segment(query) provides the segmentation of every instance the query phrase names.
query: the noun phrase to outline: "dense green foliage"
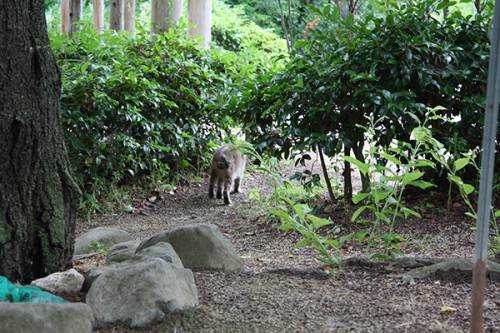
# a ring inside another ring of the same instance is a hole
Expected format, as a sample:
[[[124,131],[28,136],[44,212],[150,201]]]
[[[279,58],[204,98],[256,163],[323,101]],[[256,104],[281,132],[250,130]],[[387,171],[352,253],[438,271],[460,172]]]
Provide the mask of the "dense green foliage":
[[[219,101],[227,100],[230,93],[249,78],[280,64],[269,59],[285,51],[285,44],[278,36],[251,24],[246,24],[238,11],[230,9],[222,3],[216,3],[214,25],[215,36],[212,51],[197,49],[196,41],[184,39],[185,27],[181,24],[177,29],[151,39],[149,29],[139,23],[135,37],[125,32],[106,31],[102,34],[96,34],[88,23],[73,40],[51,30],[52,46],[58,59],[62,75],[62,93],[61,108],[69,155],[78,179],[84,191],[84,205],[95,205],[100,196],[105,195],[110,184],[135,184],[146,176],[150,183],[178,181],[180,178],[198,174],[206,168],[213,148],[231,136],[233,122],[219,113],[216,106]]]
[[[443,20],[438,19],[443,4],[438,1],[420,1],[389,7],[384,17],[370,15],[354,19],[351,15],[342,20],[338,8],[326,7],[324,11],[316,11],[322,20],[328,20],[335,30],[317,30],[308,40],[296,43],[300,48],[294,55],[284,71],[274,75],[260,76],[258,84],[247,85],[242,99],[229,106],[254,136],[253,140],[261,146],[277,145],[288,154],[290,148],[310,149],[320,144],[331,157],[346,148],[353,149],[358,159],[363,160],[362,150],[365,139],[365,129],[373,119],[380,119],[375,132],[377,144],[386,147],[396,141],[409,143],[411,130],[423,119],[427,107],[444,106],[441,116],[455,121],[450,123],[437,120],[430,124],[434,135],[456,159],[462,153],[479,150],[482,130],[489,51],[488,29],[490,17],[486,13],[472,17],[465,17],[457,10]]]
[[[214,114],[210,106],[222,79],[212,69],[211,59],[203,55],[195,46],[194,42],[182,40],[176,32],[157,37],[152,42],[149,33],[138,33],[135,39],[126,34],[105,33],[101,35],[94,33],[91,28],[85,28],[78,37],[70,40],[63,36],[53,36],[52,44],[58,58],[63,76],[62,103],[62,115],[69,146],[69,154],[82,185],[91,182],[94,176],[119,182],[137,174],[150,174],[165,169],[178,169],[184,167],[196,168],[204,163],[210,142],[220,139],[220,132],[225,126],[223,121]]]

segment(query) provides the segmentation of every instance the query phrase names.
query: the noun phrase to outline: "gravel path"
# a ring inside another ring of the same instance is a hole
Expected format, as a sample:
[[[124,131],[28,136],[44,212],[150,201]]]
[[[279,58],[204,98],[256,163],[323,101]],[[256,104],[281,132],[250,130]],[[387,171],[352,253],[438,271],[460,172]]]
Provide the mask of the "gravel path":
[[[349,266],[339,270],[325,269],[317,259],[314,251],[309,248],[292,249],[299,239],[296,234],[279,232],[269,224],[264,223],[265,212],[263,206],[248,200],[249,189],[258,188],[263,196],[271,190],[269,184],[260,174],[249,173],[244,184],[244,193],[232,196],[234,204],[228,207],[223,205],[221,200],[208,200],[207,182],[180,189],[174,194],[164,194],[162,199],[140,213],[130,214],[124,213],[97,217],[90,222],[79,221],[78,234],[97,226],[116,227],[127,231],[139,240],[180,225],[195,223],[213,223],[232,241],[245,263],[246,271],[240,274],[211,271],[194,271],[201,306],[192,313],[175,315],[143,332],[335,332],[469,332],[469,322],[471,287],[469,282],[418,280],[413,286],[397,277],[408,269],[381,262],[368,266]],[[449,213],[436,209],[420,219],[398,224],[397,231],[409,240],[404,250],[408,256],[429,257],[468,257],[472,256],[474,235],[462,212]],[[485,332],[500,332],[500,284],[488,283],[486,289]],[[352,211],[336,210],[329,214],[332,219],[349,231],[361,227],[348,221]],[[354,245],[345,248],[346,256],[363,256],[365,250]],[[127,328],[118,326],[94,332],[130,332]],[[440,311],[443,305],[456,309],[449,312]]]

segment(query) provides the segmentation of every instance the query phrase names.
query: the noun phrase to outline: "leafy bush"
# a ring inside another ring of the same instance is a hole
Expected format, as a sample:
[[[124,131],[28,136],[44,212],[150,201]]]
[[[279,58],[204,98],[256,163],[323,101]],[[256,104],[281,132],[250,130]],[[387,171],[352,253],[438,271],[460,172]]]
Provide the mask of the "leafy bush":
[[[220,1],[215,1],[213,5],[212,40],[214,56],[224,63],[228,75],[238,82],[243,82],[254,79],[257,74],[283,67],[283,60],[277,61],[272,60],[277,57],[287,55],[286,42],[276,34],[260,27],[253,22],[248,21],[240,7],[233,8]]]
[[[126,34],[107,31],[100,35],[87,25],[77,37],[70,40],[58,34],[52,36],[52,46],[58,58],[62,74],[62,90],[61,111],[68,145],[69,155],[81,185],[89,191],[97,178],[116,183],[126,183],[135,176],[158,175],[166,180],[173,180],[183,170],[199,170],[207,164],[208,156],[212,142],[220,140],[221,132],[225,127],[223,119],[210,107],[224,79],[212,70],[213,60],[195,47],[195,41],[187,41],[180,36],[181,32],[172,31],[162,36],[158,36],[152,41],[148,32],[140,28],[135,37]]]
[[[343,151],[348,155],[352,149],[357,159],[363,160],[363,147],[368,119],[382,119],[376,130],[377,145],[388,146],[395,141],[409,142],[411,129],[424,120],[426,107],[444,106],[441,117],[454,120],[454,124],[437,120],[430,124],[434,135],[458,159],[461,152],[479,149],[482,132],[482,121],[489,53],[488,32],[490,17],[486,11],[473,17],[465,17],[458,11],[449,14],[446,20],[437,19],[446,2],[428,0],[424,1],[410,1],[406,4],[393,4],[383,17],[371,15],[342,19],[338,8],[327,7],[316,12],[323,20],[327,20],[334,29],[316,31],[308,40],[296,43],[299,48],[282,72],[274,75],[265,74],[259,77],[257,84],[248,84],[235,104],[233,115],[241,120],[252,134],[257,147],[274,147],[279,152],[289,153],[289,149],[310,149],[318,145],[324,148],[327,155],[332,156]],[[431,177],[438,178],[442,171],[438,170]]]

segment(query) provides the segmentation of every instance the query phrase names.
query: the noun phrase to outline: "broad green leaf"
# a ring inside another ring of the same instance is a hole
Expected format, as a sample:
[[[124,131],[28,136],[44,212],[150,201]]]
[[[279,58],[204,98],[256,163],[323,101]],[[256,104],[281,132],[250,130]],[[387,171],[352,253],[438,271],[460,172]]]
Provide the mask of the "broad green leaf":
[[[469,195],[469,194],[473,193],[475,189],[474,186],[470,185],[471,184],[464,183],[462,186],[463,191],[464,189],[465,194]]]
[[[454,162],[454,166],[455,172],[460,170],[466,166],[470,163],[470,158],[466,157],[462,158],[460,158],[455,161]]]
[[[352,164],[358,167],[360,171],[363,175],[366,175],[368,173],[370,166],[369,164],[365,163],[362,162],[353,157],[349,156],[342,156],[343,159]]]
[[[382,190],[379,190],[375,189],[377,190],[372,190],[371,193],[375,202],[376,203],[378,204],[379,203],[390,195],[390,193],[386,191]]]
[[[336,249],[338,249],[341,243],[338,241],[334,239],[329,239],[331,240],[326,240],[324,243],[329,245]]]
[[[302,77],[299,76],[297,82],[294,86],[294,87],[299,88],[303,88],[303,86],[304,86]]]
[[[349,233],[351,234],[345,235],[340,237],[339,240],[340,244],[344,244],[347,241],[354,237],[355,234],[353,233]]]
[[[356,240],[360,243],[362,243],[364,239],[369,233],[369,231],[367,230],[364,230],[357,232],[355,235]]]
[[[357,204],[363,200],[370,195],[368,194],[370,193],[358,193],[360,194],[355,195],[352,200],[354,204]]]
[[[364,211],[370,207],[368,206],[362,206],[360,207],[356,210],[352,216],[351,221],[356,221],[356,220],[360,214]]]
[[[406,220],[410,214],[411,215],[416,216],[416,217],[421,218],[421,215],[417,212],[406,207],[402,207],[400,211],[404,214]]]
[[[379,155],[389,161],[399,166],[403,166],[402,165],[401,161],[397,158],[391,155],[384,152],[380,152]]]
[[[379,212],[375,212],[375,215],[378,220],[385,221],[387,223],[391,223],[391,221],[389,217],[384,214]]]
[[[434,169],[436,168],[436,164],[433,162],[429,160],[425,159],[420,159],[413,163],[414,168],[415,167],[430,167]]]
[[[373,254],[371,258],[382,260],[392,260],[393,258],[391,256],[380,253]]]
[[[425,190],[426,189],[430,187],[436,186],[435,185],[429,182],[420,180],[416,180],[409,184],[409,185],[413,186],[418,187]]]
[[[459,186],[461,186],[463,183],[462,179],[460,179],[462,178],[456,175],[449,174],[448,177],[449,180],[453,182]]]
[[[303,239],[295,244],[293,247],[294,248],[298,248],[311,245],[311,240],[306,238]]]
[[[328,219],[322,218],[312,215],[308,214],[307,217],[312,223],[314,228],[317,229],[321,228],[325,226],[333,224],[333,222],[332,221]]]
[[[470,212],[466,212],[465,215],[470,217],[475,220],[477,220],[477,214]]]
[[[402,181],[403,185],[407,185],[416,180],[420,178],[424,175],[424,172],[416,171],[403,175]]]

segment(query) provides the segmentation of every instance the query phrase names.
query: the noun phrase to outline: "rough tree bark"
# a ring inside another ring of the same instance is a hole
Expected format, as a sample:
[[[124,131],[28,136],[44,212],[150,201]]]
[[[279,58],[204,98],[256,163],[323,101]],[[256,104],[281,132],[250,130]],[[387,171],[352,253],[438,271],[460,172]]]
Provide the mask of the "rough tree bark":
[[[71,175],[62,130],[60,114],[60,76],[55,57],[50,47],[46,26],[44,1],[34,0],[4,0],[0,6],[0,80],[0,273],[12,280],[24,283],[56,271],[70,268],[74,244],[74,230],[79,191]]]

